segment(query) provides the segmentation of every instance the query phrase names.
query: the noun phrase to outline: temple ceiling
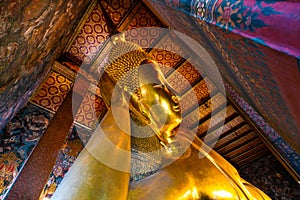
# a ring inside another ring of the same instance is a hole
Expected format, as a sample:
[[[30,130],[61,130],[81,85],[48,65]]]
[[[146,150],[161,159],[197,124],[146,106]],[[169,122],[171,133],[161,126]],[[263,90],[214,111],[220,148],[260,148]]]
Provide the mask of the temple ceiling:
[[[126,39],[136,43],[147,50],[159,64],[168,81],[175,90],[182,97],[182,108],[184,119],[182,125],[187,128],[194,130],[201,139],[206,139],[209,145],[217,141],[214,147],[219,153],[235,165],[240,166],[244,165],[254,160],[264,157],[270,153],[268,149],[263,143],[259,136],[245,120],[243,116],[237,111],[236,106],[229,101],[226,96],[211,79],[205,71],[190,62],[191,53],[189,47],[179,46],[183,42],[175,35],[167,35],[162,30],[153,28],[154,27],[167,28],[150,10],[143,2],[139,2],[125,1],[121,2],[113,1],[103,1],[94,5],[83,20],[81,25],[69,46],[66,48],[64,56],[61,63],[73,70],[77,67],[83,66],[84,71],[92,73],[101,72],[103,65],[95,66],[99,52],[104,49],[103,46],[105,42],[110,36],[110,30],[114,28],[116,32],[120,32],[131,30],[142,31],[142,33],[136,33],[133,31],[126,32]],[[88,122],[84,122],[83,117],[77,117],[76,122],[80,125],[86,126]],[[107,112],[104,108],[96,113],[100,116],[104,116],[102,112]],[[193,101],[193,95],[196,95],[197,101]],[[148,27],[150,29],[137,29],[135,28]],[[107,24],[107,16],[111,17]],[[96,97],[101,99],[101,95]],[[94,83],[98,82],[94,79]],[[80,108],[80,112],[84,111]]]
[[[52,119],[59,110],[64,100],[77,82],[75,93],[81,97],[82,102],[74,116],[74,120],[64,142],[44,190],[42,196],[51,195],[57,185],[56,181],[66,173],[64,169],[70,166],[89,139],[98,123],[106,115],[107,110],[98,87],[98,78],[103,71],[104,62],[107,55],[107,42],[111,36],[118,33],[125,32],[126,40],[136,43],[149,53],[159,65],[167,80],[181,98],[181,103],[183,120],[182,126],[194,131],[198,137],[204,141],[237,168],[241,168],[254,161],[277,152],[276,148],[272,147],[272,142],[282,140],[279,136],[274,136],[275,140],[271,141],[263,134],[262,129],[252,119],[261,115],[266,116],[265,120],[280,131],[285,127],[288,132],[293,133],[295,127],[293,123],[284,123],[282,127],[273,121],[275,115],[276,122],[285,117],[289,118],[288,113],[286,116],[276,117],[276,112],[282,109],[281,105],[277,108],[273,107],[267,110],[261,109],[277,103],[274,99],[264,102],[255,97],[255,93],[245,92],[241,95],[260,113],[250,116],[242,107],[246,105],[234,91],[244,91],[244,88],[259,87],[268,83],[271,91],[277,89],[272,87],[273,82],[260,84],[258,79],[247,77],[251,84],[237,85],[237,79],[244,80],[249,69],[244,69],[244,74],[237,70],[236,62],[246,66],[249,61],[256,66],[257,60],[235,58],[233,48],[241,49],[241,54],[247,55],[247,51],[243,46],[242,42],[232,43],[224,39],[226,34],[215,27],[205,26],[201,20],[198,24],[211,39],[221,52],[213,57],[222,74],[235,74],[232,79],[227,76],[223,76],[225,83],[225,90],[214,77],[214,72],[202,66],[204,62],[195,58],[195,53],[176,33],[168,34],[166,30],[176,23],[176,19],[166,19],[153,13],[143,1],[128,0],[118,1],[93,1],[78,25],[62,54],[55,62],[44,80],[30,98],[29,102],[22,111],[11,123],[13,126],[4,129],[6,135],[3,140],[8,141],[17,135],[10,135],[10,131],[19,132],[18,122],[27,123],[28,118],[26,114],[33,112],[42,125],[37,128],[36,141],[30,144],[19,140],[24,146],[23,154],[19,154],[20,149],[15,147],[14,151],[18,152],[18,162],[9,163],[11,177],[16,177],[14,170],[20,169],[29,155],[32,149],[27,147],[35,146]],[[249,57],[258,57],[260,53],[269,55],[266,62],[272,62],[271,58],[276,56],[277,52],[266,50],[267,47],[259,47],[260,51],[252,52]],[[207,38],[202,35],[194,36],[205,42],[207,51],[210,55],[216,47],[206,42]],[[190,23],[184,23],[184,30],[191,30],[195,28],[195,22]],[[225,45],[231,47],[231,51],[225,52],[221,51]],[[190,20],[184,17],[177,21],[186,22]],[[242,41],[238,36],[233,36],[235,40]],[[248,41],[251,47],[257,45]],[[232,66],[232,70],[228,69],[228,63]],[[17,159],[9,153],[13,161]],[[78,85],[78,76],[82,82]],[[252,112],[252,107],[246,108]],[[266,95],[272,95],[270,91]],[[265,121],[261,120],[263,125]],[[31,128],[35,128],[33,124]]]

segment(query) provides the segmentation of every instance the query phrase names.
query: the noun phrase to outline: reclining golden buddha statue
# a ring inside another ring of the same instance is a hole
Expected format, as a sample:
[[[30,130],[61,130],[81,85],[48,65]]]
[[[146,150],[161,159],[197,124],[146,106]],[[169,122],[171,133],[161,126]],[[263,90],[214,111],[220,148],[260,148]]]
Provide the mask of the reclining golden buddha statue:
[[[108,112],[97,128],[89,141],[57,189],[52,198],[65,200],[104,199],[112,200],[117,199],[224,199],[270,199],[267,195],[241,178],[235,168],[214,151],[209,148],[189,130],[179,127],[182,120],[180,105],[178,97],[167,82],[157,63],[144,51],[138,46],[119,37],[113,41],[114,45],[111,50],[108,61],[99,83],[101,94],[108,108]]]

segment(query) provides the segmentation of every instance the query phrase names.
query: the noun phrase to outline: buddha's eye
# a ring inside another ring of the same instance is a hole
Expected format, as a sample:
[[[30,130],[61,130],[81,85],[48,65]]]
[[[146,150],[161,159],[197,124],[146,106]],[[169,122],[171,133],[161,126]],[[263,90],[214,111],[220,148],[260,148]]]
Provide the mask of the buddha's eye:
[[[164,85],[155,85],[152,87],[159,89],[164,89],[165,88]]]
[[[138,105],[140,110],[142,114],[145,114],[143,115],[147,114],[147,112],[144,106],[140,100],[138,103]]]
[[[178,96],[172,96],[171,98],[174,103],[178,104],[179,102],[178,98],[176,97]]]

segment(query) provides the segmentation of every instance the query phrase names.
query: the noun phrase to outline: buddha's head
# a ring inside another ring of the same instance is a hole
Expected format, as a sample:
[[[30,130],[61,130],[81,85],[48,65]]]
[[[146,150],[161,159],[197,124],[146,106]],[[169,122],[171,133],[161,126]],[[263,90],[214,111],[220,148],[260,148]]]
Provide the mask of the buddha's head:
[[[181,111],[178,98],[174,91],[167,82],[157,63],[145,52],[142,49],[131,43],[123,42],[114,48],[129,48],[125,54],[123,55],[117,52],[118,57],[115,59],[111,59],[102,76],[100,82],[100,88],[104,99],[107,105],[110,106],[111,102],[112,89],[116,87],[128,97],[129,101],[129,110],[133,120],[140,125],[146,125],[150,126],[164,146],[165,146],[173,142],[175,134],[174,130],[181,122]],[[113,50],[115,53],[117,50]]]

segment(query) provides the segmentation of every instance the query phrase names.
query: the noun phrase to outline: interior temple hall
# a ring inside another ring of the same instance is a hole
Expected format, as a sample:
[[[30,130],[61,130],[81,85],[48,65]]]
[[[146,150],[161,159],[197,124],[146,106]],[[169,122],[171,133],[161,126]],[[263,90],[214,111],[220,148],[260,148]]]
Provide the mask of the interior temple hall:
[[[300,199],[300,12],[300,3],[295,0],[91,0],[84,1],[77,0],[1,0],[0,5],[0,199],[11,200],[60,200],[171,199],[185,200],[196,199]]]

